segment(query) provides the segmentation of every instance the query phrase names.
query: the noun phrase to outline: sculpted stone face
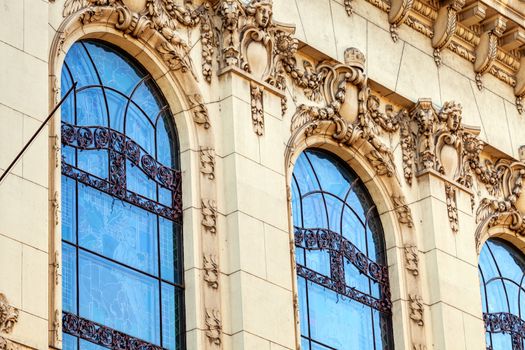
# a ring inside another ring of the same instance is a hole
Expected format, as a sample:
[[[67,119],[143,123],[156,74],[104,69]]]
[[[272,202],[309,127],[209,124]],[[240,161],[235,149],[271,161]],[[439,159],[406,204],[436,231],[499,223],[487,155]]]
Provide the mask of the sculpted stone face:
[[[456,110],[449,114],[449,116],[447,121],[447,125],[449,129],[449,130],[454,131],[458,130],[459,127],[461,123],[461,112]]]
[[[272,13],[272,9],[270,4],[266,3],[267,4],[261,4],[257,7],[255,15],[255,19],[257,23],[258,26],[262,28],[266,28],[269,24],[271,19]]]

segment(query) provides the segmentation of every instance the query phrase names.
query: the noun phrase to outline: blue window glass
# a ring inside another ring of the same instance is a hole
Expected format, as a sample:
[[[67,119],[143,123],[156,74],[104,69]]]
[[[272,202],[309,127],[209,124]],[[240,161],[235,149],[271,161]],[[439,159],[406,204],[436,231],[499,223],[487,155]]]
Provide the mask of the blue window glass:
[[[525,348],[525,259],[522,253],[505,241],[498,239],[490,239],[485,243],[479,257],[479,271],[483,312],[485,324],[487,349],[494,350],[521,350]]]
[[[182,207],[178,139],[172,115],[166,102],[151,76],[129,56],[111,45],[99,41],[89,40],[76,42],[67,54],[62,74],[62,91],[67,92],[75,81],[77,85],[62,109],[62,208],[63,310],[64,350],[122,348],[181,350],[185,347],[183,315],[184,293],[181,241]]]
[[[393,349],[393,334],[391,320],[391,307],[384,237],[377,210],[362,182],[346,165],[329,153],[319,150],[308,150],[301,154],[295,165],[292,183],[292,206],[296,252],[301,338],[302,349],[315,350],[319,349],[364,350]]]

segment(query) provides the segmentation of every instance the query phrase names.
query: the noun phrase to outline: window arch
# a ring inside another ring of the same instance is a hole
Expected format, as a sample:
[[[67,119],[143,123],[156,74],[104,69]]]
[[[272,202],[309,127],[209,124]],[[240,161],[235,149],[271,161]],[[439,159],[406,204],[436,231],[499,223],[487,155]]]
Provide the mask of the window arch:
[[[74,93],[62,104],[62,186],[63,336],[64,349],[92,350],[105,348],[148,349],[184,349],[184,289],[182,255],[182,206],[178,140],[172,114],[160,90],[151,76],[131,57],[119,49],[101,41],[84,40],[75,43],[67,53],[62,71],[62,91],[66,91],[77,81]]]
[[[391,306],[384,236],[376,207],[362,182],[350,168],[334,156],[322,150],[309,149],[302,153],[295,164],[292,183],[292,205],[294,225],[302,348],[311,350],[326,349],[350,350],[357,349],[393,349],[393,334],[391,320]]]
[[[513,246],[501,239],[494,238],[488,240],[483,247],[479,259],[479,269],[483,314],[485,324],[487,349],[494,350],[525,350],[525,258],[522,253]]]

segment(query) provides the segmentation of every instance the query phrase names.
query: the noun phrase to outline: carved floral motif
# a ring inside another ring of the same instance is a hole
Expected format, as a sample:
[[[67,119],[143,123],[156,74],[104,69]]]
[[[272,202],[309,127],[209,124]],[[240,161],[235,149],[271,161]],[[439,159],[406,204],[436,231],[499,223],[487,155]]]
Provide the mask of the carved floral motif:
[[[409,299],[410,317],[418,326],[422,326],[424,325],[423,314],[423,306],[422,297],[418,295],[410,294],[409,295]]]
[[[216,234],[216,219],[217,211],[216,204],[214,200],[206,200],[202,199],[202,224],[205,229],[211,233]]]
[[[206,325],[206,335],[210,343],[220,347],[221,343],[222,323],[219,311],[215,309],[206,309],[206,320],[205,318]]]
[[[219,273],[217,260],[216,256],[212,255],[207,255],[209,256],[203,255],[203,266],[205,274],[204,275],[204,279],[211,288],[216,289],[219,287]]]
[[[406,269],[412,273],[412,275],[416,276],[419,275],[419,262],[418,251],[417,246],[411,245],[405,245],[404,250],[405,258],[406,266],[405,264]]]
[[[404,197],[402,196],[391,196],[394,205],[394,209],[397,215],[399,223],[407,225],[410,228],[414,227],[413,226],[413,221],[410,208],[408,206]]]
[[[201,173],[208,177],[209,180],[214,180],[215,178],[215,153],[213,149],[207,148],[201,148],[200,151],[200,169]]]
[[[264,122],[263,99],[263,89],[257,84],[252,81],[250,85],[251,101],[251,113],[253,128],[254,132],[259,136],[262,136],[264,133]]]

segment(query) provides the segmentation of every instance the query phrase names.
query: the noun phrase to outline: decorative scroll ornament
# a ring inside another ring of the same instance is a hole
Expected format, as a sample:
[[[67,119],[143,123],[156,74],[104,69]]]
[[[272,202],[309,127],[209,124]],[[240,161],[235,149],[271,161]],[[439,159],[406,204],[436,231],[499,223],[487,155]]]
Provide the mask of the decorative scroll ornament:
[[[8,301],[6,297],[3,293],[0,293],[0,332],[6,333],[8,334],[12,332],[14,326],[18,321],[19,314],[19,310],[13,306],[9,305]]]
[[[448,218],[452,232],[456,235],[459,231],[458,212],[457,206],[456,191],[453,186],[449,184],[445,184],[445,189],[446,199]]]
[[[408,16],[408,15],[412,8],[415,0],[392,0],[388,15],[388,19],[390,24],[390,33],[393,41],[397,43],[399,36],[397,32],[397,28],[404,23]]]
[[[205,274],[204,279],[210,287],[214,289],[218,289],[219,285],[219,273],[217,260],[216,256],[212,255],[207,255],[209,256],[203,255],[203,266]]]
[[[435,170],[452,182],[456,182],[469,188],[471,187],[474,174],[478,172],[479,163],[478,161],[481,150],[481,143],[476,137],[480,129],[467,128],[461,124],[462,114],[462,106],[455,102],[445,102],[439,113],[435,110],[430,99],[420,99],[410,112],[410,119],[401,128],[403,160],[403,167],[406,181],[411,185],[414,166],[417,172],[428,170]]]
[[[195,123],[202,126],[206,129],[209,129],[211,125],[206,105],[204,103],[202,96],[199,94],[195,94],[192,96],[188,96],[189,101],[190,103],[190,107],[193,113],[193,119]]]
[[[434,49],[434,58],[435,62],[438,67],[442,64],[440,52],[449,45],[456,31],[458,20],[458,14],[464,5],[466,0],[451,0],[444,6],[439,9],[436,21],[435,19],[432,41],[432,46]]]
[[[209,180],[214,180],[215,178],[215,153],[213,149],[207,148],[201,148],[200,151],[200,169],[201,173],[208,177]]]
[[[479,43],[476,49],[476,58],[474,64],[474,70],[476,74],[476,83],[479,90],[483,89],[483,84],[481,79],[482,75],[490,70],[496,58],[498,51],[498,41],[505,31],[507,24],[507,19],[500,15],[499,14],[483,25],[483,33],[481,34]]]
[[[488,188],[493,188],[492,197],[483,198],[480,203],[476,213],[476,221],[479,225],[476,234],[476,244],[479,250],[481,243],[481,235],[484,229],[493,227],[499,225],[507,227],[518,235],[525,236],[525,196],[523,193],[523,184],[525,177],[525,163],[521,162],[513,162],[502,159],[493,166],[488,168],[488,172],[492,173],[491,179],[495,179],[495,186]]]
[[[405,264],[406,269],[412,273],[412,275],[417,276],[419,275],[419,262],[418,251],[417,246],[411,245],[405,245],[404,250],[405,258],[406,266]]]
[[[404,197],[402,196],[391,196],[392,200],[394,204],[394,209],[397,215],[399,223],[406,225],[410,228],[414,227],[413,226],[413,221],[410,208],[408,206]]]
[[[215,309],[206,309],[206,320],[205,318],[206,326],[206,335],[210,343],[220,347],[221,343],[222,323],[219,311]]]
[[[206,231],[215,234],[216,232],[216,219],[217,211],[216,204],[214,200],[204,200],[203,198],[202,202],[202,224]]]
[[[364,73],[364,65],[365,57],[358,49],[350,48],[345,51],[345,64],[339,64],[331,62],[321,62],[316,69],[318,76],[322,78],[320,92],[325,102],[325,107],[310,106],[302,104],[298,108],[291,122],[291,130],[294,135],[303,133],[307,138],[322,129],[331,134],[332,138],[341,146],[351,146],[359,140],[365,140],[363,151],[378,175],[394,176],[395,170],[392,151],[380,138],[380,129],[391,133],[399,128],[404,111],[395,113],[391,106],[386,105],[385,112],[381,112],[379,108],[379,99],[371,94],[367,84],[367,79]]]
[[[125,35],[129,35],[136,38],[151,38],[145,34],[149,31],[157,32],[157,38],[151,42],[156,42],[155,48],[166,63],[170,70],[180,70],[184,72],[189,72],[197,79],[190,56],[191,47],[180,32],[181,28],[193,28],[201,24],[202,60],[202,73],[207,82],[211,82],[211,66],[213,50],[213,34],[209,13],[210,5],[206,3],[196,8],[191,5],[192,1],[185,0],[184,5],[179,5],[170,0],[65,0],[63,16],[66,17],[79,12],[79,19],[84,26],[96,22],[112,23],[116,29],[121,31]],[[113,12],[117,14],[115,23],[112,16]]]
[[[256,82],[250,82],[251,104],[251,112],[253,128],[254,132],[259,136],[262,136],[264,133],[264,122],[263,99],[263,90]]]
[[[299,43],[292,35],[295,31],[294,27],[273,21],[273,0],[252,0],[247,3],[237,0],[219,0],[215,6],[215,11],[220,17],[221,22],[216,25],[217,30],[221,33],[219,66],[222,70],[228,67],[236,67],[250,74],[257,81],[267,83],[282,91],[285,89],[285,73],[292,74],[298,68],[294,57]],[[301,73],[296,73],[293,79],[298,79]]]
[[[409,299],[410,317],[417,325],[422,327],[424,325],[423,314],[423,306],[422,297],[418,295],[409,294]]]

